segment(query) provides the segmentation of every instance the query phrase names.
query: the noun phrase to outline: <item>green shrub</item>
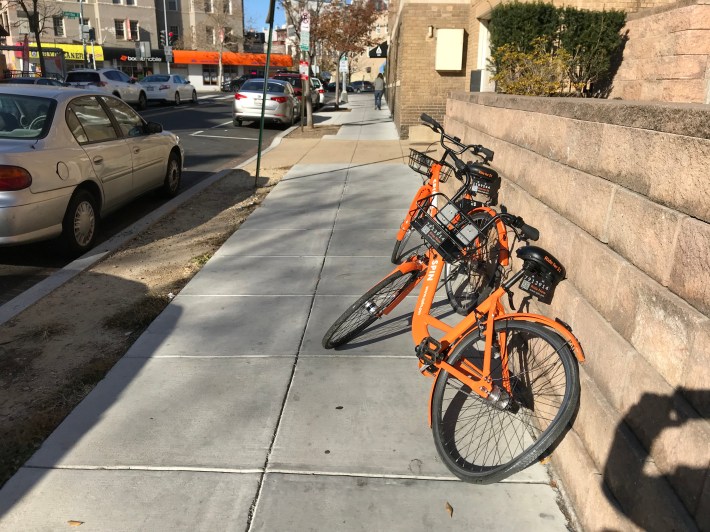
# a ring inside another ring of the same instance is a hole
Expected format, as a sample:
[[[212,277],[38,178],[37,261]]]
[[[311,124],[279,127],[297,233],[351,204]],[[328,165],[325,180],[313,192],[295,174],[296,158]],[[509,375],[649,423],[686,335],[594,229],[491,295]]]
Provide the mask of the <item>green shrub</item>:
[[[491,38],[491,69],[498,84],[497,91],[519,94],[545,94],[564,93],[578,95],[607,96],[615,71],[620,63],[626,36],[621,34],[627,15],[620,11],[592,11],[573,8],[558,8],[549,3],[521,3],[517,2],[500,4],[493,9],[489,26]],[[554,84],[551,79],[563,63],[567,63],[563,78],[567,84],[560,84],[551,92],[547,92]]]

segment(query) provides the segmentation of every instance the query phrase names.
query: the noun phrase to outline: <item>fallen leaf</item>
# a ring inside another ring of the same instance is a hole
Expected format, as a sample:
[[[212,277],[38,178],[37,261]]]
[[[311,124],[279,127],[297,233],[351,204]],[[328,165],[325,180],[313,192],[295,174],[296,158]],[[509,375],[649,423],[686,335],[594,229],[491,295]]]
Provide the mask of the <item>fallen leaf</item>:
[[[446,502],[446,506],[445,507],[451,518],[453,517],[453,507],[448,503],[450,502]]]
[[[68,522],[69,526],[76,527],[80,526],[85,523],[83,521],[73,520],[69,520]]]
[[[547,464],[551,459],[551,454],[542,458],[540,461],[541,464]]]

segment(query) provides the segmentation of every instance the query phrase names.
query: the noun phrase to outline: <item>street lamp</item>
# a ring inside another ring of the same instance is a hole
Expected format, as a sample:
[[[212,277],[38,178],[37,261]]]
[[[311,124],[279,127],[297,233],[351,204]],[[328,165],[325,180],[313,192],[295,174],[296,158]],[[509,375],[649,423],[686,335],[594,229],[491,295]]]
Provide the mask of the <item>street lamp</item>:
[[[167,40],[169,34],[168,30],[167,21],[167,15],[166,2],[167,1],[163,0],[163,4],[164,24],[166,39],[166,44],[164,47],[164,51],[166,60],[167,72],[169,74],[171,73],[170,68],[169,54],[166,52],[170,51],[170,55],[172,54],[172,50],[171,45]]]

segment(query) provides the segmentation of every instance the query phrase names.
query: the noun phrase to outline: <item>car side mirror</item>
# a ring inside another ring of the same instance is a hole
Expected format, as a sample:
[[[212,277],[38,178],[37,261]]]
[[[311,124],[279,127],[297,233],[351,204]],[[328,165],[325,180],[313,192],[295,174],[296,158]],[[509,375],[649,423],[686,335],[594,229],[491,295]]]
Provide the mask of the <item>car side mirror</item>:
[[[153,134],[160,133],[164,130],[162,124],[155,122],[148,122],[146,125],[146,130],[147,134]]]

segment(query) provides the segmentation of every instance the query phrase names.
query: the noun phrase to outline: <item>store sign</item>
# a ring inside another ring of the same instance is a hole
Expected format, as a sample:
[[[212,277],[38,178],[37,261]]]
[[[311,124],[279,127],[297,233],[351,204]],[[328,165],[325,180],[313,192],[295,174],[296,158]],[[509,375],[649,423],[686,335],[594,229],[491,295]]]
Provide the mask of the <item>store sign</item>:
[[[43,43],[43,48],[56,48],[61,49],[64,53],[64,59],[68,61],[84,61],[83,45]],[[102,47],[98,45],[94,45],[93,48],[94,59],[97,61],[104,61],[104,53]],[[36,48],[36,44],[30,42],[29,49],[30,58],[37,59],[39,55]],[[87,45],[87,55],[92,54],[92,45]]]
[[[121,55],[118,60],[129,62],[136,62],[146,60],[144,61],[153,62],[158,62],[162,61],[162,59],[158,57],[149,57],[141,58],[134,56]]]

